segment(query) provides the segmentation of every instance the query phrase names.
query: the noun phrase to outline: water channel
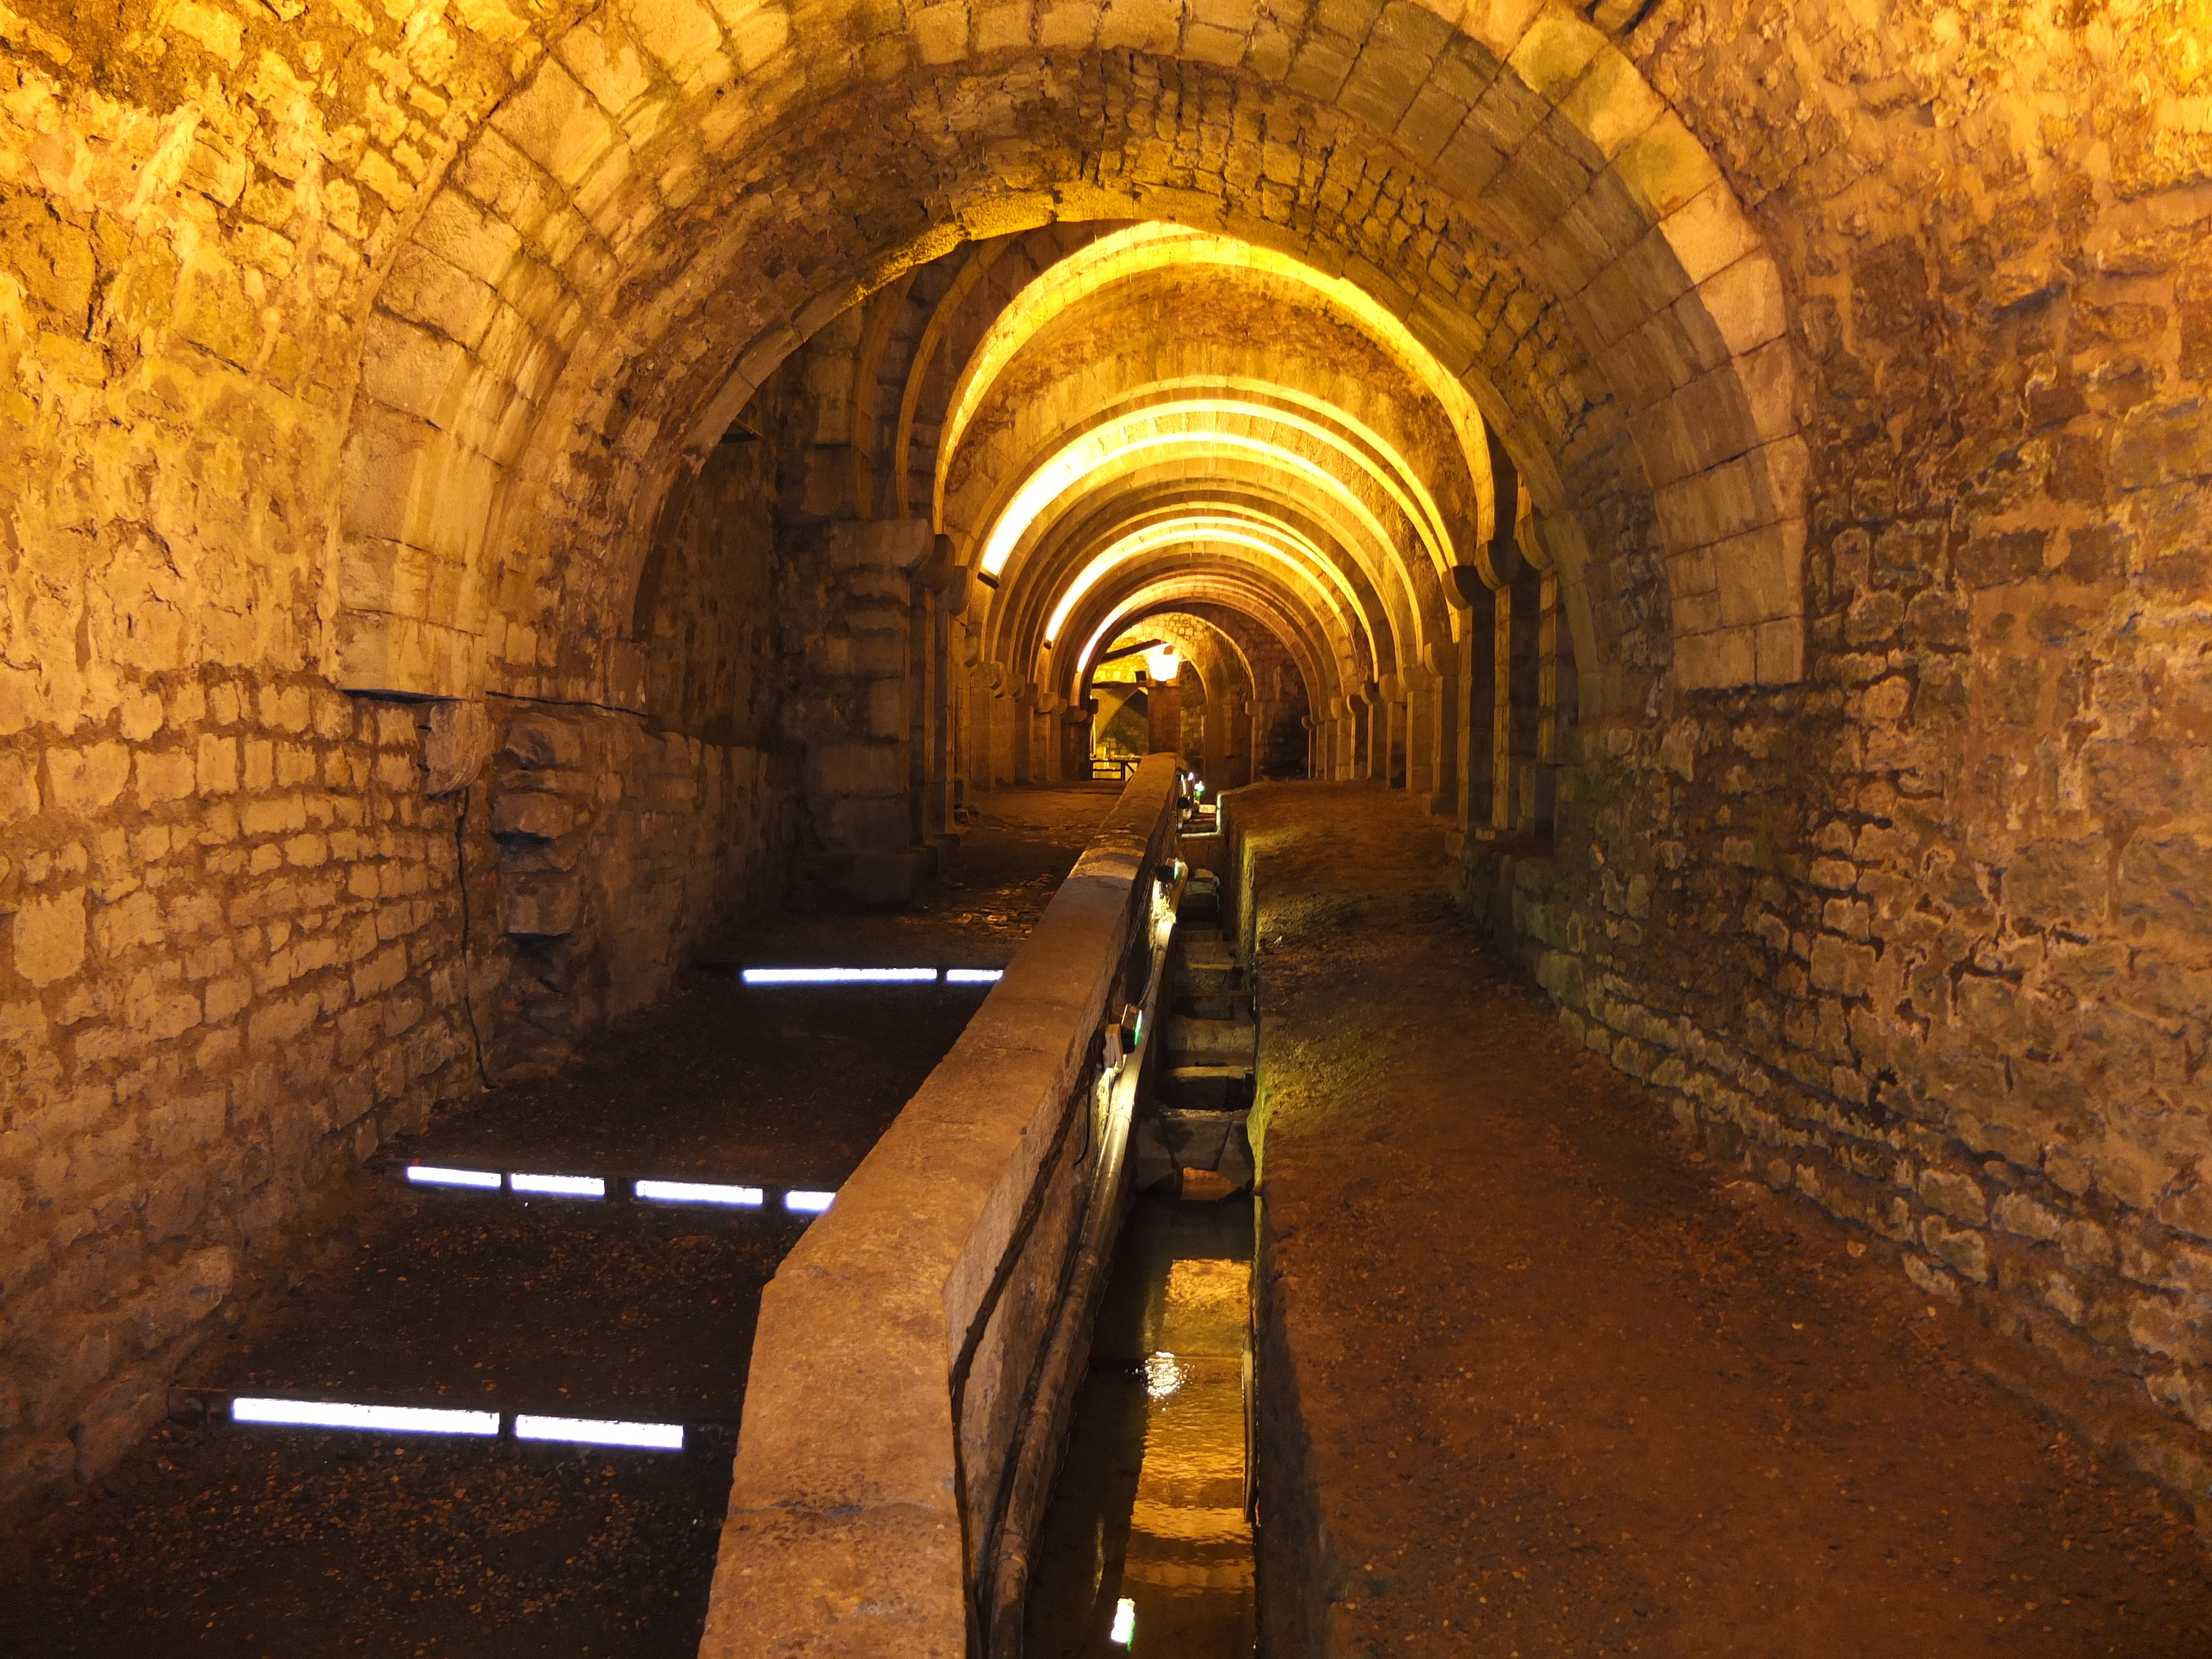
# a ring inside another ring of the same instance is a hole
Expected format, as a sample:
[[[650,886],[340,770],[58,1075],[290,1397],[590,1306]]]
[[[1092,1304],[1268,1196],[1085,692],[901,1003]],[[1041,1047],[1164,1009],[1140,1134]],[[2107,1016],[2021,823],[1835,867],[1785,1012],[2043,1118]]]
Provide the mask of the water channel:
[[[1242,1659],[1254,1651],[1255,1616],[1249,1486],[1249,1371],[1253,1211],[1249,1196],[1196,1202],[1141,1194],[1125,1224],[1055,1494],[1035,1547],[1024,1659],[1109,1659],[1125,1653],[1205,1659]]]

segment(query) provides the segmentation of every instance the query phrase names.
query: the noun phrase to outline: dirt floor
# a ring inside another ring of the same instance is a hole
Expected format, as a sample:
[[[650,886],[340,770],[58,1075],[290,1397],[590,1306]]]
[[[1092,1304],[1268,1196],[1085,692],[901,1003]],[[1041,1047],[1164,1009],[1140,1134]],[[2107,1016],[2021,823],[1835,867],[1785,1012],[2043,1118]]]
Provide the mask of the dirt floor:
[[[1334,1568],[1322,1588],[1330,1654],[1535,1656],[2083,1656],[2199,1659],[2212,1654],[2212,1578],[2185,1516],[1966,1364],[1986,1334],[1915,1293],[1882,1245],[1698,1155],[1647,1095],[1563,1036],[1542,999],[1461,921],[1444,893],[1442,830],[1399,796],[1356,786],[1282,785],[1239,793],[1234,810],[1259,850],[1264,1136],[1263,1288],[1294,1361],[1262,1389],[1296,1392]],[[1288,1546],[1261,1517],[1262,1599],[1307,1593],[1268,1570]]]
[[[403,1181],[408,1160],[485,1169],[836,1188],[963,1029],[985,987],[742,988],[733,970],[744,963],[994,966],[1006,960],[1115,798],[1109,787],[1008,791],[986,796],[958,855],[911,905],[886,911],[803,891],[787,913],[734,935],[664,1002],[552,1079],[495,1089],[384,1151],[333,1205],[347,1247],[308,1274],[285,1304],[202,1349],[179,1382],[234,1391],[685,1422],[693,1428],[681,1455],[311,1431],[164,1426],[98,1491],[18,1530],[0,1548],[0,1655],[9,1659],[319,1659],[321,1655],[690,1659],[704,1615],[759,1294],[805,1224],[787,1215],[420,1190]]]

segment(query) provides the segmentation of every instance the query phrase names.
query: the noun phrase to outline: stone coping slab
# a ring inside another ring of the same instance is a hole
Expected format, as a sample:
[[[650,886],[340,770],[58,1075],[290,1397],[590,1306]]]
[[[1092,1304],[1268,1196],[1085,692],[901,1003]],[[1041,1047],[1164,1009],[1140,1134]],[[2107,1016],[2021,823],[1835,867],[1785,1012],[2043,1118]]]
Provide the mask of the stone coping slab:
[[[1146,760],[960,1039],[789,1256],[762,1299],[730,1503],[701,1654],[706,1659],[797,1655],[965,1656],[969,1646],[969,1598],[953,1369],[1008,1257],[1024,1249],[1023,1217],[1052,1156],[1056,1130],[1089,1061],[1136,923],[1149,914],[1150,871],[1172,845],[1176,763],[1164,754]],[[995,1488],[999,1470],[968,1468],[965,1481],[979,1492]],[[987,1450],[1003,1462],[1012,1442]]]

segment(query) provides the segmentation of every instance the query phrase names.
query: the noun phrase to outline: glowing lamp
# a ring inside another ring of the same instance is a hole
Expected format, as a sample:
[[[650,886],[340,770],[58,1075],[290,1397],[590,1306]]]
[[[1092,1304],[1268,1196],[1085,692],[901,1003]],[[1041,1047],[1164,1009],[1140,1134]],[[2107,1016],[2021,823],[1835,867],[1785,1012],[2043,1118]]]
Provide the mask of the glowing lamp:
[[[1163,647],[1147,654],[1146,659],[1148,671],[1155,681],[1163,683],[1175,680],[1180,673],[1180,665],[1176,654],[1171,647]]]

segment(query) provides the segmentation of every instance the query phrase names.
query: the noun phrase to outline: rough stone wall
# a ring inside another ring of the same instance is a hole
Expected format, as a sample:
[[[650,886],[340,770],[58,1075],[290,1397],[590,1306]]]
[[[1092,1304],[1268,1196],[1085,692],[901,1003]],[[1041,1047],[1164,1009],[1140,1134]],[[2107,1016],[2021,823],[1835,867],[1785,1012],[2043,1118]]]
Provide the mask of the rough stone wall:
[[[187,465],[162,465],[157,427],[138,462],[123,445],[114,476],[146,489],[145,519],[75,536],[17,493],[0,643],[0,1504],[33,1487],[100,1474],[159,1411],[176,1367],[254,1288],[283,1273],[331,1176],[446,1101],[563,1059],[579,1036],[659,995],[710,930],[772,902],[786,887],[798,832],[799,766],[781,753],[787,670],[773,599],[781,570],[771,520],[781,465],[772,445],[741,446],[708,473],[670,535],[635,641],[650,668],[637,710],[493,696],[484,705],[347,696],[311,670],[313,599],[270,541],[261,563],[210,554],[211,514],[238,508],[266,537],[288,522]]]
[[[799,762],[784,727],[797,670],[781,602],[795,562],[777,524],[796,423],[807,419],[807,398],[783,375],[744,411],[748,422],[718,448],[653,539],[633,607],[629,636],[643,661],[641,706],[635,710],[495,696],[495,751],[471,843],[471,873],[491,924],[471,945],[472,976],[482,988],[489,1069],[494,1079],[544,1070],[568,1057],[577,1037],[653,1000],[713,933],[774,903],[786,890],[799,834]]]
[[[1502,901],[1570,1030],[1674,1098],[1718,1152],[1899,1243],[1905,1271],[1930,1295],[1962,1299],[2069,1369],[2169,1412],[2173,1430],[2137,1440],[2137,1461],[2195,1498],[2206,1491],[2212,1413],[2212,1091],[2205,1078],[2212,902],[2212,143],[2173,113],[2212,88],[2174,7],[2023,9],[1960,25],[1945,8],[1899,4],[1880,33],[1774,6],[1661,7],[1633,53],[1721,158],[1784,260],[1813,459],[1808,684],[1785,693],[1687,695],[1668,689],[1578,736],[1550,859],[1509,858],[1471,842],[1463,880],[1478,902]],[[1698,70],[1717,41],[1756,43],[1763,92],[1722,91]],[[1618,525],[1624,610],[1664,603],[1633,587],[1644,528],[1631,512]]]
[[[159,1408],[172,1367],[278,1254],[325,1176],[477,1083],[459,964],[455,800],[424,799],[419,706],[346,697],[311,678],[209,669],[137,678],[106,718],[12,732],[0,748],[0,1500],[32,1484],[100,1474]]]

